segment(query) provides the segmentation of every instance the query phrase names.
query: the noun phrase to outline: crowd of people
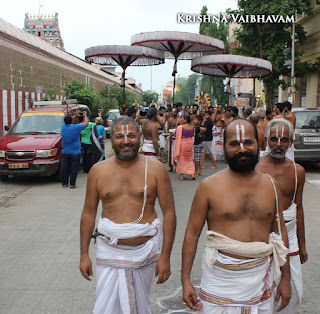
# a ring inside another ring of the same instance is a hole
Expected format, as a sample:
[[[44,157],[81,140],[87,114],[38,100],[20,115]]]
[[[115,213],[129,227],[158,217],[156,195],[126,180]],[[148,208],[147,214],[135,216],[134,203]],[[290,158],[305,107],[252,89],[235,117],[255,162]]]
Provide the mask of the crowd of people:
[[[115,156],[92,166],[88,176],[86,197],[81,220],[81,247],[80,270],[85,279],[91,280],[93,274],[91,261],[88,251],[93,232],[97,240],[96,256],[97,296],[93,313],[150,313],[152,277],[158,277],[157,283],[163,283],[170,277],[170,256],[175,236],[176,222],[174,199],[169,173],[164,165],[160,137],[168,134],[168,157],[169,171],[176,170],[182,180],[184,175],[190,175],[193,179],[202,173],[204,158],[208,154],[214,169],[223,156],[228,167],[210,176],[201,182],[197,189],[192,203],[182,249],[182,265],[181,276],[184,301],[189,308],[204,313],[286,313],[291,314],[299,312],[302,299],[302,281],[301,266],[308,258],[305,241],[304,216],[302,198],[305,176],[304,168],[294,162],[290,151],[294,140],[295,118],[289,102],[274,105],[272,111],[256,110],[247,105],[240,113],[237,107],[198,108],[197,106],[187,107],[177,104],[172,108],[149,108],[146,119],[141,128],[136,120],[137,115],[127,116],[124,110],[115,120],[111,128],[111,142]],[[205,248],[202,259],[202,275],[199,296],[197,296],[192,282],[191,271],[200,235],[205,224],[207,225]],[[158,218],[154,206],[157,198],[164,218],[162,224]],[[94,232],[98,204],[101,199],[102,213],[97,228]],[[142,148],[140,142],[142,135],[143,141]],[[161,246],[161,233],[164,237]]]

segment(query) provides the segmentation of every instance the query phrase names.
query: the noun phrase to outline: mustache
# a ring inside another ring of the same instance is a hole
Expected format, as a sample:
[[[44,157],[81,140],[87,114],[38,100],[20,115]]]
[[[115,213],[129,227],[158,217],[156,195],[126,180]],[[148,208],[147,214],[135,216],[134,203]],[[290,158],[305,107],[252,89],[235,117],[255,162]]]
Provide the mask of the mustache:
[[[245,151],[247,152],[240,152],[234,155],[233,158],[249,157],[251,157],[256,156],[251,152]]]
[[[126,144],[121,144],[120,143],[119,148],[134,147],[134,144],[130,143]]]
[[[286,151],[283,147],[279,146],[281,147],[275,147],[277,146],[273,147],[271,150],[274,152],[279,151],[282,153],[285,153]]]

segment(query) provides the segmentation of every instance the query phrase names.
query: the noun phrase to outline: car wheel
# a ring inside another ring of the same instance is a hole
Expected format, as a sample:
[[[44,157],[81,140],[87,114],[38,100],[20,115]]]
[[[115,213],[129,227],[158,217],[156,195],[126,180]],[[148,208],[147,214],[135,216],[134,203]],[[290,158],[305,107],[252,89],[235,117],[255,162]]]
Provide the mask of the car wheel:
[[[9,181],[9,176],[7,175],[1,175],[0,177],[0,181],[5,182]]]

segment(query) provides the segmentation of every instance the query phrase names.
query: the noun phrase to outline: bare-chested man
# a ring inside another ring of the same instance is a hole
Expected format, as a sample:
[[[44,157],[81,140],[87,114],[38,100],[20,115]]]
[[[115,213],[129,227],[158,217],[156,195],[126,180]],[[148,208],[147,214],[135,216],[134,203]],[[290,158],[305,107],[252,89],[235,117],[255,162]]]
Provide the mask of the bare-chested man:
[[[234,118],[231,115],[231,108],[229,107],[225,109],[225,115],[223,120],[225,128]]]
[[[265,119],[266,117],[266,111],[263,109],[265,108],[259,107],[256,112],[259,116],[259,121],[258,125],[262,128],[263,132],[264,134],[269,121]]]
[[[170,277],[170,255],[174,239],[176,222],[173,195],[170,179],[164,166],[160,163],[138,153],[140,143],[139,128],[136,122],[130,118],[125,117],[116,119],[111,130],[111,142],[116,156],[96,164],[91,168],[88,178],[85,202],[81,220],[81,248],[80,271],[86,279],[91,280],[92,273],[92,264],[88,253],[91,236],[94,229],[98,204],[101,199],[102,205],[102,212],[96,233],[97,239],[96,257],[97,261],[96,273],[97,277],[97,298],[93,313],[150,313],[150,294],[153,276],[158,276],[157,284],[165,282]],[[158,198],[163,216],[163,229],[154,208],[156,198]],[[161,239],[161,228],[164,236],[162,248],[160,253]]]
[[[280,119],[285,118],[284,112],[284,108],[283,103],[277,103],[274,105],[275,113],[275,117],[274,115],[273,119]]]
[[[250,121],[256,126],[258,134],[259,143],[259,147],[260,153],[259,151],[259,156],[261,156],[264,154],[265,146],[266,146],[265,141],[265,131],[259,124],[259,117],[258,113],[252,113],[249,118]]]
[[[279,313],[293,314],[299,312],[301,304],[303,288],[302,283],[302,275],[301,264],[305,263],[308,257],[305,244],[304,214],[302,203],[302,197],[305,178],[305,172],[304,168],[285,157],[285,154],[291,144],[293,133],[292,125],[287,120],[281,119],[276,119],[269,123],[266,134],[268,143],[269,153],[265,157],[261,158],[256,168],[264,173],[268,173],[278,181],[284,207],[283,215],[285,222],[289,239],[291,284],[292,294],[289,305]]]
[[[213,138],[212,141],[212,151],[215,161],[221,161],[224,159],[223,144],[223,131],[225,126],[223,120],[224,115],[222,105],[218,105],[217,109],[216,109],[212,115],[213,126],[212,131]]]
[[[203,313],[273,313],[274,297],[277,304],[281,296],[281,303],[280,308],[284,308],[289,302],[290,298],[290,271],[286,256],[288,252],[284,245],[288,246],[288,239],[282,215],[282,201],[277,192],[279,185],[275,180],[255,169],[258,159],[258,137],[255,127],[248,121],[243,119],[232,121],[226,129],[224,138],[225,154],[229,167],[207,178],[201,182],[195,194],[185,235],[182,256],[182,273],[183,299],[191,309],[199,310]],[[202,261],[202,276],[200,290],[200,299],[197,299],[190,275],[199,237],[206,221],[208,228],[206,239],[206,246]],[[282,273],[281,280],[276,290],[274,285],[275,280]]]
[[[296,125],[296,118],[295,114],[291,111],[292,107],[292,104],[289,102],[287,101],[283,103],[284,112],[285,112],[284,118],[291,122],[293,126],[293,129],[295,129]],[[286,156],[288,158],[293,161],[294,161],[294,142],[295,138],[293,135],[293,139],[291,144],[287,151]]]
[[[143,138],[143,142],[142,151],[144,155],[148,156],[153,159],[158,159],[156,160],[162,161],[159,150],[159,138],[157,120],[157,109],[154,107],[150,107],[148,110],[147,115],[147,119],[143,125],[142,128]]]
[[[172,114],[172,105],[171,104],[167,104],[167,112],[165,113],[166,121],[170,118],[171,118]]]
[[[173,167],[175,164],[174,158],[175,140],[175,133],[178,123],[178,115],[177,108],[173,108],[172,111],[172,116],[167,121],[167,127],[169,134],[169,139],[168,156],[169,172],[173,172]]]
[[[159,139],[159,144],[161,160],[164,164],[165,161],[164,156],[165,138],[164,126],[166,121],[165,111],[165,107],[163,106],[161,106],[158,111],[157,118],[157,123]]]

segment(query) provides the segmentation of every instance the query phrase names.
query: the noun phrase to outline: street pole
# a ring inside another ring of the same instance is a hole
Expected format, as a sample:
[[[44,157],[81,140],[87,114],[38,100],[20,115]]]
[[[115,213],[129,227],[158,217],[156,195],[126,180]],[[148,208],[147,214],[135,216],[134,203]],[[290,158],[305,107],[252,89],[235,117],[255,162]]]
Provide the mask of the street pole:
[[[292,27],[292,50],[291,48],[292,56],[291,75],[291,90],[290,88],[292,95],[292,106],[295,102],[295,93],[292,91],[296,90],[294,89],[295,81],[295,20],[296,16],[295,11],[294,9],[294,19]]]

